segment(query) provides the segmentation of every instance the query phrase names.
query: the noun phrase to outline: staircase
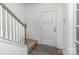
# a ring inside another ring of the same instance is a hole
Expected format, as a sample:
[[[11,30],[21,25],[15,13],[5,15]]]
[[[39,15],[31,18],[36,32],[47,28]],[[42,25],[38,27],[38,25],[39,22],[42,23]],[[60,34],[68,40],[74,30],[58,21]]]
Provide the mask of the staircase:
[[[27,38],[26,43],[28,47],[28,52],[32,52],[31,51],[37,44],[37,40],[32,39],[28,39]]]
[[[1,42],[6,42],[7,44],[12,45],[18,46],[24,48],[25,48],[25,44],[26,34],[26,26],[16,15],[11,12],[13,11],[11,11],[2,3],[0,3],[0,45],[1,43],[4,44]],[[4,47],[5,47],[5,46],[4,45]],[[3,47],[3,49],[4,49],[4,48]]]

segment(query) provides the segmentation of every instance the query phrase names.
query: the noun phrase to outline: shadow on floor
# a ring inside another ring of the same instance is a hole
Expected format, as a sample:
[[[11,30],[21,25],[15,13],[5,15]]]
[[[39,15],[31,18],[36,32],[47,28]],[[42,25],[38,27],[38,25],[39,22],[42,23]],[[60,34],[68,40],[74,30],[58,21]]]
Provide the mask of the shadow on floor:
[[[63,54],[62,50],[54,47],[44,45],[40,44],[38,45],[34,48],[30,51],[32,52],[29,52],[29,55],[63,55]]]

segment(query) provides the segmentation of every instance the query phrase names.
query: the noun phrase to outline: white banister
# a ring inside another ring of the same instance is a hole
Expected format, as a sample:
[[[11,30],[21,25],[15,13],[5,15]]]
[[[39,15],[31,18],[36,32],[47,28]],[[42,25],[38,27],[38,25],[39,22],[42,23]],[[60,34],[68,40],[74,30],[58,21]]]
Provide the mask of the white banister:
[[[21,39],[20,37],[21,35],[20,28],[20,22],[19,24],[19,44]]]
[[[20,26],[21,28],[21,37],[20,38],[22,39],[22,25]],[[21,44],[22,42],[22,40],[20,40]]]
[[[8,40],[8,30],[7,25],[8,27],[7,22],[8,22],[7,17],[7,11],[5,9],[5,28],[6,26],[5,30],[6,28],[5,34],[6,34],[5,36]]]
[[[5,10],[6,9],[2,8],[2,23],[3,33],[3,37],[5,37],[5,30],[6,32],[5,23]]]
[[[24,42],[25,36],[24,30],[25,32],[24,28],[23,26],[23,38],[22,39],[23,45],[25,41]]]
[[[25,43],[25,32],[26,34],[25,30],[26,26],[25,28],[25,24],[22,23],[21,20],[20,20],[7,8],[4,4],[0,4],[0,38],[2,38],[9,41],[14,42],[18,44],[20,44],[24,45]]]
[[[16,19],[16,26],[15,24],[16,28],[16,42],[18,42],[17,38],[18,40],[18,21]]]
[[[10,39],[10,15],[11,14],[7,13],[7,29],[8,35],[8,39]]]
[[[22,41],[21,41],[23,45],[23,32],[24,34],[23,30],[23,26],[22,29]]]
[[[14,17],[13,19],[13,41],[17,40],[16,39],[16,21]]]
[[[20,29],[19,28],[20,24],[18,22],[18,43],[20,43]]]
[[[19,24],[19,29],[20,35],[19,36],[20,40],[19,40],[21,44],[21,24]]]
[[[2,21],[2,6],[0,6],[0,37],[3,37],[3,29],[2,26],[3,28]]]
[[[12,16],[10,14],[10,22],[9,20],[10,24],[10,29],[9,27],[10,31],[9,33],[10,35],[9,37],[11,41],[12,39]]]

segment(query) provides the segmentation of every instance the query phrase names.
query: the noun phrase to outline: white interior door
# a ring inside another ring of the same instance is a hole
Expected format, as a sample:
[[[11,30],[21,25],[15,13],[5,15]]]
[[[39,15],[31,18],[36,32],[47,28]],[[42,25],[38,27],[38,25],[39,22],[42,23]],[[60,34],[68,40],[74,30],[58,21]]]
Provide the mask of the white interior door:
[[[41,41],[40,39],[41,44],[49,45],[52,46],[56,46],[57,39],[56,36],[56,31],[57,33],[56,28],[56,12],[52,11],[53,12],[50,11],[48,12],[42,12],[40,18],[40,22],[41,26],[40,24],[41,36]]]

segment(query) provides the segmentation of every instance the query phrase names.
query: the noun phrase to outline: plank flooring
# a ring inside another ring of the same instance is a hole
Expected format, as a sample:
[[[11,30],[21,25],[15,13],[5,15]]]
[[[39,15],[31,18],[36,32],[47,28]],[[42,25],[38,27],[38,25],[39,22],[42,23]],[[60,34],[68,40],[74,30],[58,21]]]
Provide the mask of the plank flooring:
[[[63,54],[62,50],[54,47],[44,45],[40,44],[38,45],[34,48],[33,48],[29,54],[30,55],[63,55]]]

